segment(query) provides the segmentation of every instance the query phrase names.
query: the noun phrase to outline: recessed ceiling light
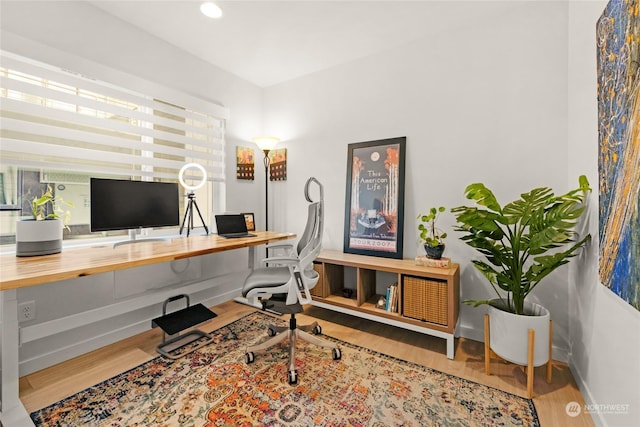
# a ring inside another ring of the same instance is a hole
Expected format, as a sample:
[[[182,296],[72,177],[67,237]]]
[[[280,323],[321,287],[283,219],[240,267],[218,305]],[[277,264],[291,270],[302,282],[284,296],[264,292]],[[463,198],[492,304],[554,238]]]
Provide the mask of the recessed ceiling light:
[[[219,6],[211,2],[206,2],[201,4],[200,9],[203,14],[208,17],[213,18],[219,18],[221,17],[223,13]]]

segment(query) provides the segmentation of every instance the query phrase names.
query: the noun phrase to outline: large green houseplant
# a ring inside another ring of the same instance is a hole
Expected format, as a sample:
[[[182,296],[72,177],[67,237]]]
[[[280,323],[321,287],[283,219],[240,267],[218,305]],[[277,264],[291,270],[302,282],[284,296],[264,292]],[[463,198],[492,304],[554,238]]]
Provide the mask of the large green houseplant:
[[[580,238],[573,229],[585,208],[584,201],[591,188],[585,175],[579,177],[579,187],[562,195],[555,195],[549,187],[536,188],[502,207],[491,190],[481,183],[470,184],[465,190],[466,198],[475,201],[475,206],[461,206],[450,210],[455,214],[457,222],[456,230],[463,233],[462,241],[479,251],[486,258],[472,261],[476,268],[487,278],[499,299],[464,301],[473,305],[489,304],[516,314],[525,314],[525,300],[530,293],[542,280],[559,267],[567,263],[590,239],[590,235]]]

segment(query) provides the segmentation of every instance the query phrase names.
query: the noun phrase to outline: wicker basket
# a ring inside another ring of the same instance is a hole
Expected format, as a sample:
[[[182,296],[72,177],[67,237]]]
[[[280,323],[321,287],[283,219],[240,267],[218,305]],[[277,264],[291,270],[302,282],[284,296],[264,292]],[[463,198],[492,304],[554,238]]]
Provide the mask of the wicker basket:
[[[415,319],[445,326],[448,324],[447,298],[448,294],[447,289],[447,282],[431,279],[402,275],[403,287],[403,316]]]

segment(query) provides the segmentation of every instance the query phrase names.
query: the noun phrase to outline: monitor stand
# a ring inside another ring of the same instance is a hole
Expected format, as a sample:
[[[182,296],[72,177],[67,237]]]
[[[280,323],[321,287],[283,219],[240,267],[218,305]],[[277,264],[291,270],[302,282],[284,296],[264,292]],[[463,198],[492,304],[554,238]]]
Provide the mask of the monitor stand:
[[[172,240],[170,237],[162,238],[151,238],[137,239],[137,235],[142,231],[141,227],[140,229],[128,229],[129,235],[129,240],[120,241],[113,244],[113,248],[127,244],[140,243],[158,241],[162,241],[169,242]]]

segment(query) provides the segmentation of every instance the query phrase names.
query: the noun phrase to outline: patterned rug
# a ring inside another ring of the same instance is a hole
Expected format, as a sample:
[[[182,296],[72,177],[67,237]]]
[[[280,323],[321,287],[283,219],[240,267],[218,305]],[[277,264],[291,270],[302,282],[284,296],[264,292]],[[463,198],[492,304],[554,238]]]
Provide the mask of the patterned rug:
[[[332,361],[331,351],[298,341],[297,357],[298,383],[292,387],[287,380],[287,352],[281,347],[259,354],[253,364],[247,365],[244,361],[245,346],[267,339],[266,324],[274,324],[274,318],[256,311],[214,332],[212,343],[175,361],[160,356],[131,370],[31,414],[31,418],[37,426],[107,426],[111,427],[154,426],[377,426],[540,426],[533,401],[325,336],[326,340],[337,342],[341,346],[342,360]],[[276,323],[287,324],[286,319],[275,319]]]

